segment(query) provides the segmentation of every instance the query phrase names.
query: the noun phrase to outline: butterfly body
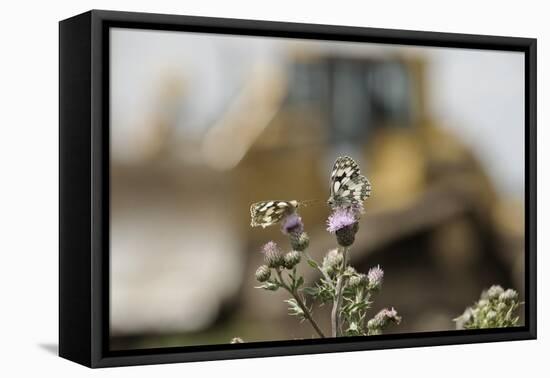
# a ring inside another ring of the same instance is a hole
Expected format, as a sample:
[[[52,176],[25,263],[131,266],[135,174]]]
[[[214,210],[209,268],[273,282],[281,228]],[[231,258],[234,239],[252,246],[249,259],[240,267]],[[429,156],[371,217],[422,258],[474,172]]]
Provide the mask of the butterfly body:
[[[273,225],[281,221],[285,217],[293,213],[300,206],[300,202],[295,200],[272,200],[268,201],[264,201],[253,203],[250,208],[251,218],[251,227],[261,226],[263,228]]]
[[[361,206],[363,201],[370,196],[371,190],[371,185],[368,179],[361,174],[358,164],[350,157],[345,156],[337,159],[334,164],[331,175],[330,182],[330,196],[328,203],[332,208],[343,207]]]

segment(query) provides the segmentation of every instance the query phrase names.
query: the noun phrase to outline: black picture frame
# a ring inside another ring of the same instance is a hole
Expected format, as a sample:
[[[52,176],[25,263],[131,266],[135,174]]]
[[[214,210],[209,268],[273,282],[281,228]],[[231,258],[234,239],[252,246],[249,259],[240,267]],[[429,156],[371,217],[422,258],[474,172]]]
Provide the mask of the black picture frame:
[[[536,338],[536,113],[536,39],[494,36],[443,33],[260,21],[93,10],[60,22],[59,27],[59,181],[60,222],[59,227],[59,356],[90,367],[101,367],[288,355],[319,353],[532,339]],[[110,198],[109,175],[109,27],[120,27],[161,30],[358,42],[513,51],[523,52],[525,56],[525,179],[526,243],[525,326],[517,328],[416,333],[314,340],[303,340],[114,351],[108,349],[109,279],[109,220]]]

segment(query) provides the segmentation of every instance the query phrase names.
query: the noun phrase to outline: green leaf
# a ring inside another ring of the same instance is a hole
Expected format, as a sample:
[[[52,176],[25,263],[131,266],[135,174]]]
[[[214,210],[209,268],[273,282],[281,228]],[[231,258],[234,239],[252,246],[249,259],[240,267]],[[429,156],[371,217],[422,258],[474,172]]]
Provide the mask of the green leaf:
[[[305,316],[304,312],[298,304],[296,300],[292,298],[284,301],[288,304],[289,308],[288,307],[289,315],[294,316],[298,316],[302,318]]]
[[[257,288],[262,289],[270,291],[275,291],[279,289],[281,285],[278,282],[274,281],[268,281],[261,285],[254,288]]]
[[[314,260],[308,259],[307,261],[308,265],[315,269],[319,268],[319,265]]]

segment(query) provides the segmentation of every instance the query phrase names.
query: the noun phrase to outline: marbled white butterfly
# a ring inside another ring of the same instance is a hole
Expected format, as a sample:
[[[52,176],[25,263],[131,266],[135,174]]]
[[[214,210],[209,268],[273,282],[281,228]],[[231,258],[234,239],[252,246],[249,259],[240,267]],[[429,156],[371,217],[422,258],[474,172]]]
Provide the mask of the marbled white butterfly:
[[[251,226],[253,227],[260,226],[264,228],[275,224],[281,221],[284,217],[293,213],[301,204],[299,201],[293,200],[288,201],[282,200],[273,200],[269,201],[264,201],[253,203],[250,208],[251,218]]]
[[[363,201],[370,196],[371,190],[371,185],[367,178],[361,174],[358,164],[351,157],[346,156],[337,158],[334,164],[330,180],[330,197],[327,203],[333,208],[340,207],[361,206]]]

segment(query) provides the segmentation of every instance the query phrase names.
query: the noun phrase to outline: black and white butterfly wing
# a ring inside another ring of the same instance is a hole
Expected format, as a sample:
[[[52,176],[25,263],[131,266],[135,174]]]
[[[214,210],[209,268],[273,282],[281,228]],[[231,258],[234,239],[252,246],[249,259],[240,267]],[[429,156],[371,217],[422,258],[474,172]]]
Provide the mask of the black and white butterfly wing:
[[[368,179],[364,175],[360,175],[351,179],[347,183],[347,188],[348,194],[345,190],[342,194],[342,196],[347,197],[349,196],[349,202],[352,204],[356,204],[364,202],[370,196],[371,192],[371,185]]]
[[[298,206],[298,201],[292,200],[293,201],[277,200],[273,200],[269,201],[264,201],[253,203],[250,208],[251,218],[251,226],[253,227],[260,226],[264,228],[275,224],[281,221],[286,216],[294,212]]]
[[[360,204],[371,195],[371,184],[365,176],[361,175],[359,167],[357,163],[351,158],[347,156],[336,159],[331,175],[330,184],[330,197],[328,202],[330,206],[334,207],[345,206],[350,206]]]
[[[331,197],[333,197],[340,192],[340,189],[345,186],[350,179],[359,175],[360,171],[358,165],[352,158],[346,156],[344,157],[339,157],[335,162],[332,170],[330,182],[330,191]]]

